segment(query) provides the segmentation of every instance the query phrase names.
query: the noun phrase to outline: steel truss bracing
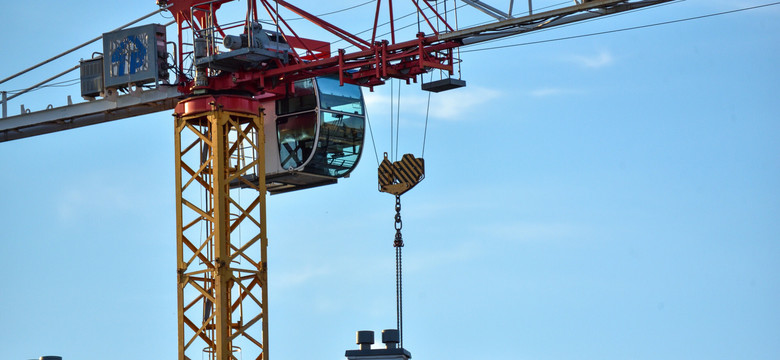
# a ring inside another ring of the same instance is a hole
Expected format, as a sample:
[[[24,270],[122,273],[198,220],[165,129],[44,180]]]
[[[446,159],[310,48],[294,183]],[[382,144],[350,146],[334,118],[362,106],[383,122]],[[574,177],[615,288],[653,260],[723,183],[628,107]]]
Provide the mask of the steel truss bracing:
[[[500,20],[489,24],[459,29],[447,22],[447,12],[437,8],[436,3],[429,0],[411,0],[422,20],[421,25],[427,24],[430,32],[417,34],[415,39],[396,40],[392,1],[386,1],[390,15],[390,41],[376,38],[381,1],[377,1],[371,40],[361,38],[284,0],[260,0],[260,7],[255,5],[256,0],[249,0],[247,19],[257,19],[257,9],[264,9],[293,50],[288,60],[274,59],[257,64],[250,69],[221,73],[200,84],[190,79],[182,79],[181,92],[234,89],[254,93],[270,93],[284,95],[290,82],[300,79],[337,74],[341,83],[348,83],[368,87],[383,85],[390,77],[416,83],[418,76],[438,68],[454,76],[454,65],[460,61],[453,56],[452,50],[459,47],[632,10],[668,2],[674,0],[599,0],[577,1],[570,5],[538,13],[534,12],[529,0],[529,16],[514,18],[511,13],[513,1],[507,14],[478,0],[466,1],[481,11],[485,11]],[[168,0],[168,10],[178,17],[179,29],[179,54],[189,53],[181,36],[182,30],[193,29],[200,31],[202,25],[216,18],[215,11],[219,6],[232,0],[216,0],[207,3],[211,6],[207,16],[197,19],[187,16],[190,8],[204,6],[197,0]],[[350,52],[340,48],[332,54],[327,43],[301,38],[280,13],[279,6],[303,18],[356,48]],[[216,32],[222,31],[218,23],[213,22]],[[180,74],[189,72],[181,67]]]
[[[177,208],[177,242],[179,359],[268,359],[267,284],[267,251],[265,192],[264,140],[261,110],[258,103],[250,98],[224,96],[220,97],[206,96],[183,101],[176,107],[175,126]],[[256,183],[245,179],[255,176],[260,179]]]
[[[509,18],[492,23],[463,29],[438,36],[440,41],[457,40],[463,45],[469,45],[520,34],[549,28],[633,10],[669,2],[674,0],[591,0],[587,1],[578,1],[573,5],[543,12],[535,13],[529,10],[529,16]]]
[[[447,22],[446,11],[439,12],[430,0],[412,0],[424,23],[428,23],[430,32],[417,34],[415,38],[396,41],[395,31],[391,32],[389,41],[376,38],[381,1],[377,2],[371,39],[362,39],[283,0],[261,0],[258,7],[255,0],[248,0],[246,19],[258,20],[258,10],[265,10],[294,52],[287,63],[277,59],[270,60],[250,69],[232,72],[220,70],[216,75],[208,77],[207,85],[199,87],[189,75],[194,71],[185,65],[185,58],[193,55],[192,39],[184,36],[185,31],[201,33],[223,33],[215,14],[220,5],[234,0],[157,0],[159,4],[174,15],[178,26],[177,62],[176,67],[178,89],[163,87],[153,91],[136,91],[129,95],[61,107],[4,118],[0,122],[0,142],[53,132],[170,109],[177,99],[195,92],[232,91],[265,96],[269,94],[285,97],[292,82],[304,78],[338,75],[340,82],[369,87],[381,85],[391,78],[416,82],[419,75],[438,69],[453,75],[454,67],[460,60],[454,57],[452,50],[459,47],[568,24],[670,2],[675,0],[578,0],[571,5],[540,12],[534,11],[529,0],[529,16],[512,17],[512,1],[508,13],[494,12],[500,20],[488,24],[464,28],[453,27]],[[330,43],[301,37],[278,12],[276,4],[294,13],[352,45],[358,50],[348,52],[342,48],[332,52]],[[470,0],[470,4],[485,5],[482,1]],[[437,21],[442,24],[440,30],[430,21]],[[394,28],[394,18],[390,15],[390,27]],[[388,7],[392,13],[392,2],[388,0]],[[477,6],[482,11],[489,8]]]

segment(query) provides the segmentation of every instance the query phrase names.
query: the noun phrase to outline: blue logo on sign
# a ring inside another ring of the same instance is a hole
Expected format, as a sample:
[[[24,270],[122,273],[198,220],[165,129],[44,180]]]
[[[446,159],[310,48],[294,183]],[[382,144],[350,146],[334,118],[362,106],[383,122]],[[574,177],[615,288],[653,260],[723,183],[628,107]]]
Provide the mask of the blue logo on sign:
[[[113,76],[121,76],[129,74],[134,74],[139,71],[145,70],[147,62],[147,48],[143,41],[136,35],[131,35],[119,42],[111,55],[111,62],[116,65],[116,72]]]

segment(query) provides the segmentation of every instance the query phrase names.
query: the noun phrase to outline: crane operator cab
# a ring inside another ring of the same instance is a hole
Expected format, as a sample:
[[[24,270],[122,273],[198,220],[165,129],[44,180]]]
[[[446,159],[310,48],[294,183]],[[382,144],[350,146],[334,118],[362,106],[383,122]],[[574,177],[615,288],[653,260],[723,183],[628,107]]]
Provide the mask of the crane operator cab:
[[[336,183],[338,178],[347,177],[357,164],[360,158],[364,142],[365,106],[360,86],[348,84],[340,85],[337,77],[317,77],[294,82],[294,89],[287,97],[265,104],[265,118],[264,123],[266,143],[265,157],[267,189],[273,194]]]

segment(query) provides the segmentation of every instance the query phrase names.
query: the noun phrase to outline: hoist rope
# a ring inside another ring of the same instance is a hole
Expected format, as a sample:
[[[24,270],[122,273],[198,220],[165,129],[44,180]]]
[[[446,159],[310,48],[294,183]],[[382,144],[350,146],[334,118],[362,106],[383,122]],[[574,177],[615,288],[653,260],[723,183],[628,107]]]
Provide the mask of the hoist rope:
[[[391,161],[395,161],[394,148],[393,149],[394,142],[394,130],[393,126],[394,110],[393,102],[394,90],[394,83],[391,78],[390,83],[391,88],[390,89],[390,155]]]
[[[376,143],[373,132],[367,107],[363,110],[365,111],[365,115],[368,126],[375,155],[376,161],[379,167],[380,163],[377,150]]]
[[[398,160],[399,149],[400,129],[400,118],[401,96],[401,81],[399,78],[398,83],[399,83],[398,87],[397,102],[396,107],[397,105],[396,118],[396,139],[395,137],[396,144],[395,149],[396,153],[393,161]]]
[[[427,101],[426,114],[424,128],[424,132],[422,148],[421,157],[424,158],[426,142],[427,140],[427,134],[429,115],[430,105],[432,92],[428,92],[428,97]],[[433,75],[433,73],[432,72],[431,75],[431,79]]]
[[[398,83],[397,95],[395,89],[394,82],[391,78],[390,83],[391,87],[390,92],[390,155],[391,161],[395,161],[399,158],[400,122],[401,92],[402,87],[399,78]]]
[[[457,47],[455,50],[457,54],[458,66],[457,73],[458,71],[458,79],[462,79],[461,68],[461,60],[460,47]],[[458,31],[459,29],[458,17],[457,8],[458,8],[457,4],[457,0],[453,0],[453,5],[455,9],[454,13],[455,21],[455,30]],[[510,16],[511,14],[511,9],[510,11]]]

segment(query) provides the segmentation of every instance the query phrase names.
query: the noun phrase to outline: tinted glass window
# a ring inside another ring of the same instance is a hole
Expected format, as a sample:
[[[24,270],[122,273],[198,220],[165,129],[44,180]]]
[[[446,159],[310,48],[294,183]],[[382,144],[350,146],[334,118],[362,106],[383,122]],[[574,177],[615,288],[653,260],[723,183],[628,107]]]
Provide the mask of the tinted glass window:
[[[280,159],[282,168],[287,169],[300,167],[310,156],[315,145],[316,127],[316,112],[308,112],[296,115],[283,117],[278,118],[276,122],[279,147]]]
[[[355,85],[347,84],[340,86],[338,78],[322,77],[317,78],[318,89],[320,93],[320,106],[321,110],[330,110],[360,115],[364,114],[361,91],[360,87]]]
[[[321,116],[322,123],[316,151],[311,161],[306,167],[306,171],[318,174],[337,177],[343,176],[352,170],[357,163],[359,159],[364,137],[364,117],[360,116],[322,111]]]
[[[313,79],[307,79],[294,82],[294,93],[283,99],[277,100],[276,105],[276,114],[281,115],[314,109],[316,106],[316,97],[314,87]]]

